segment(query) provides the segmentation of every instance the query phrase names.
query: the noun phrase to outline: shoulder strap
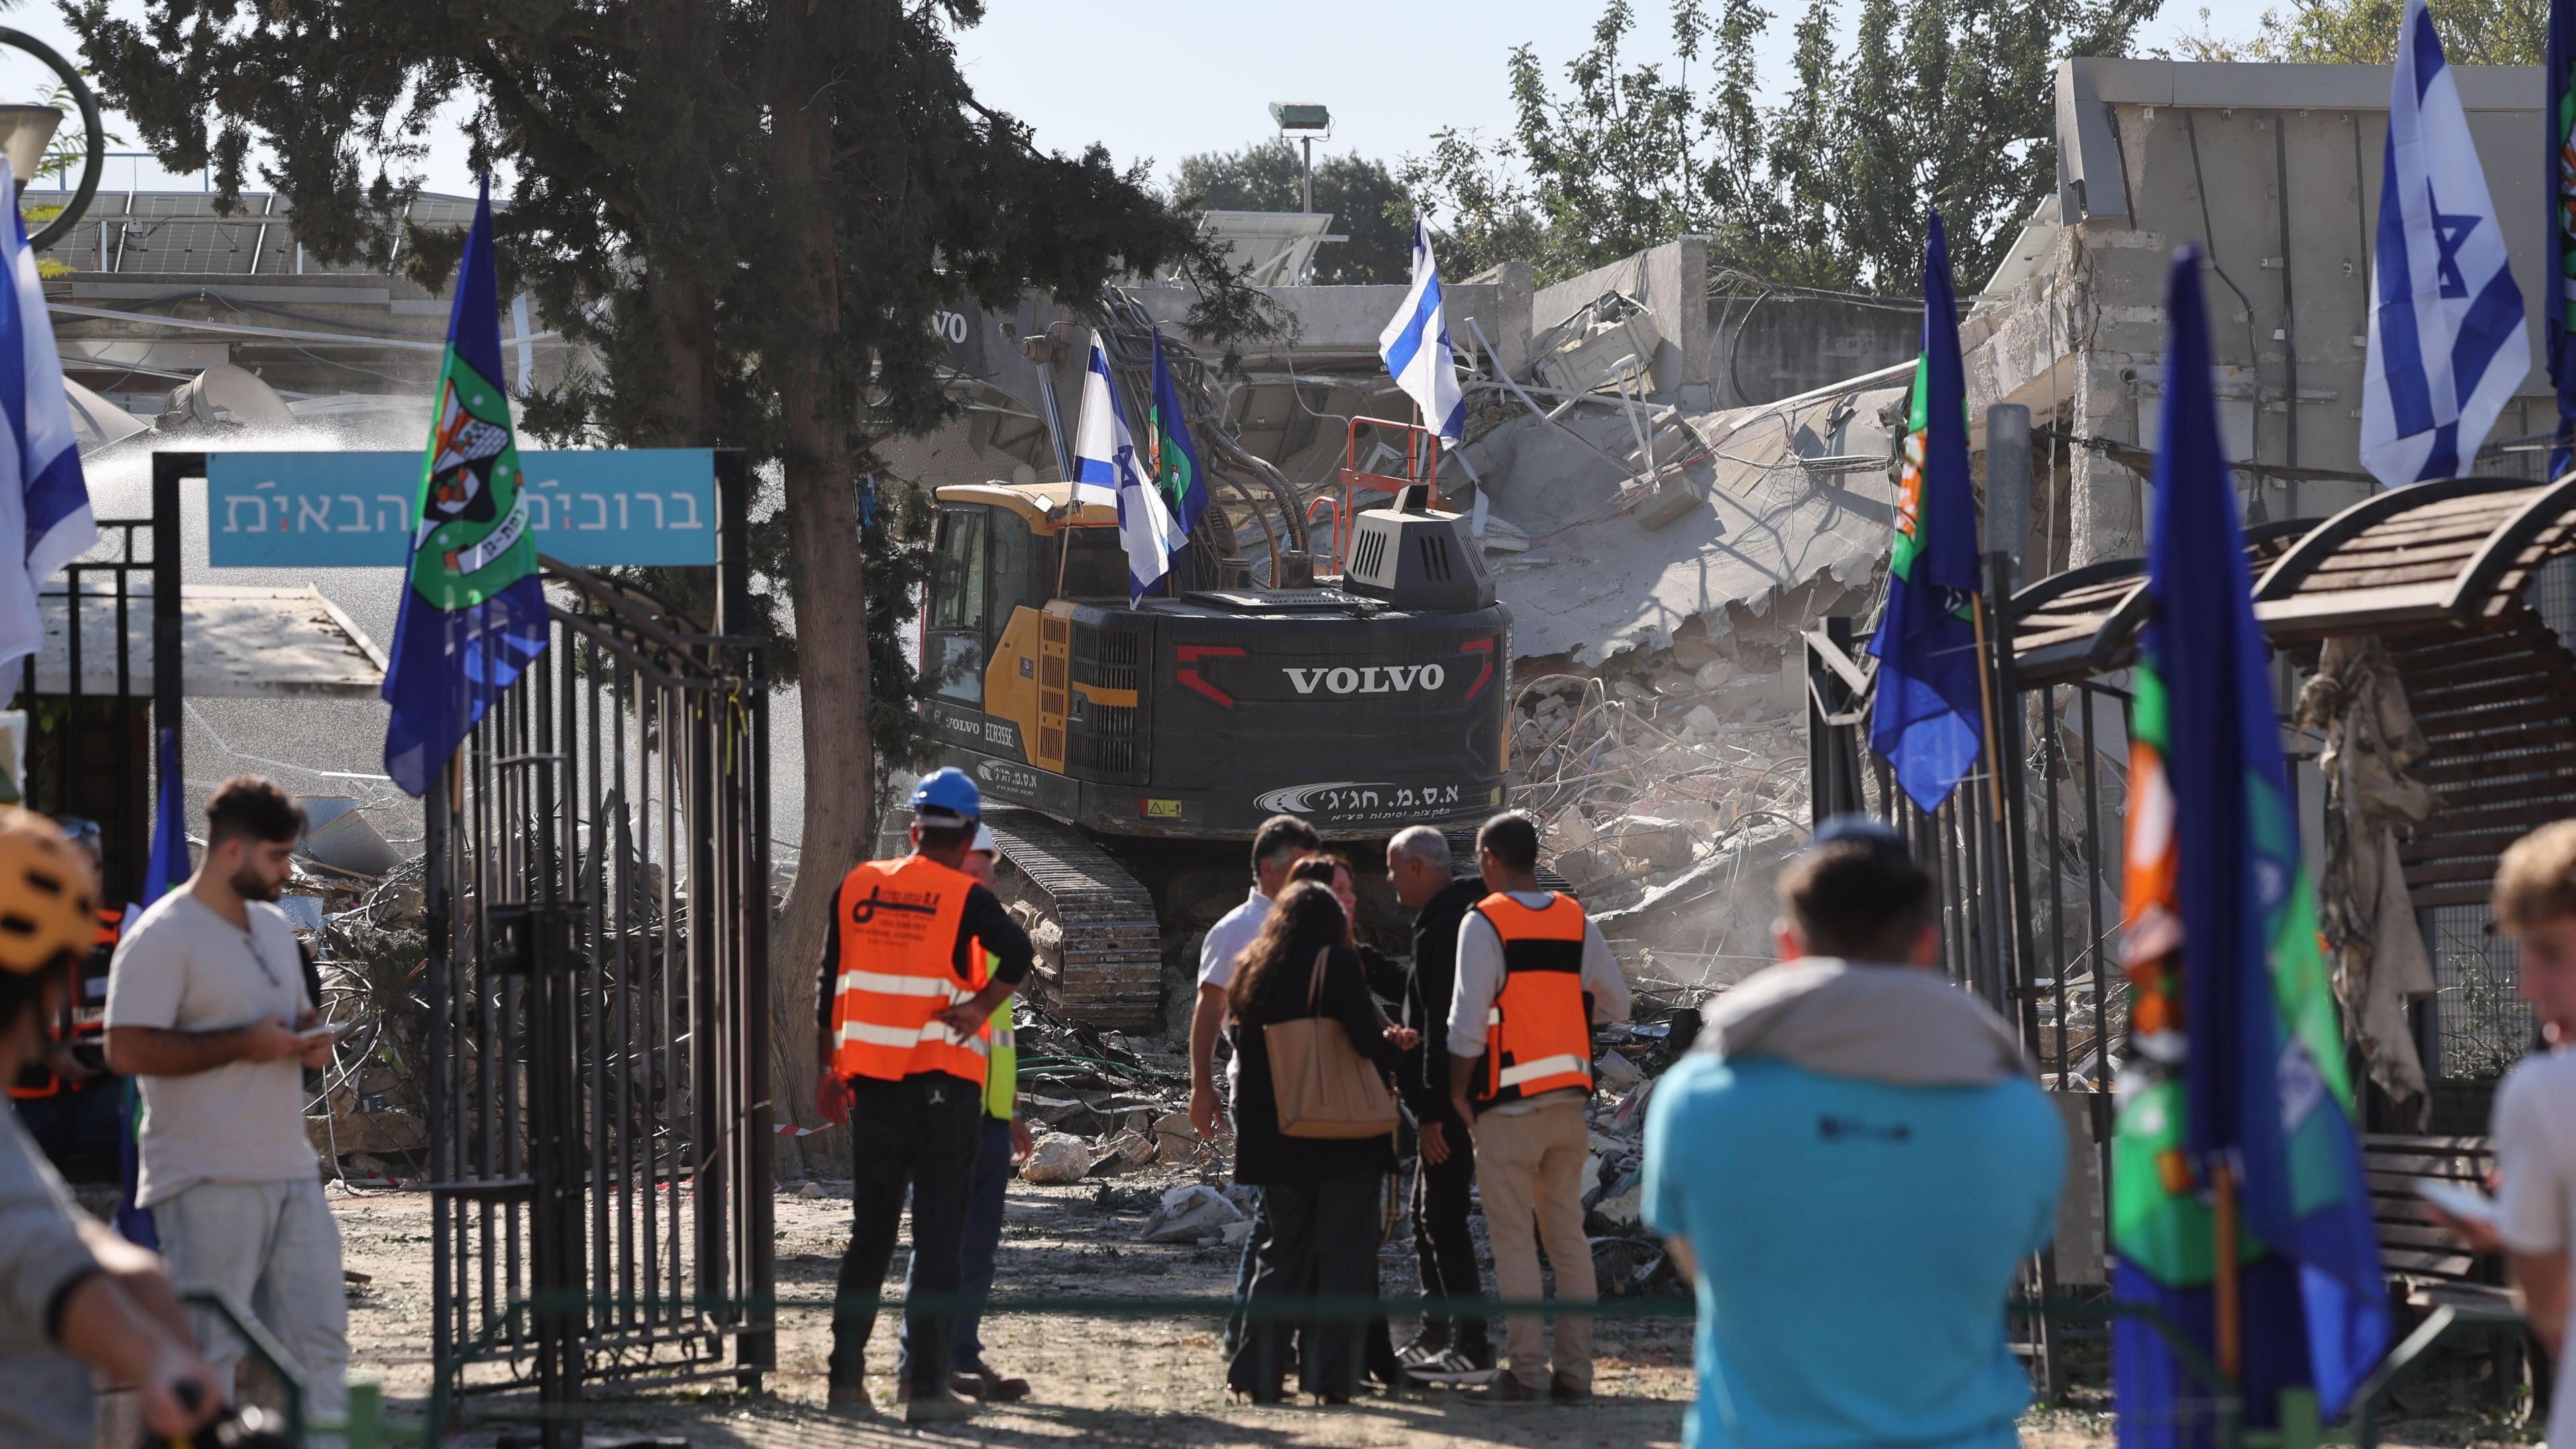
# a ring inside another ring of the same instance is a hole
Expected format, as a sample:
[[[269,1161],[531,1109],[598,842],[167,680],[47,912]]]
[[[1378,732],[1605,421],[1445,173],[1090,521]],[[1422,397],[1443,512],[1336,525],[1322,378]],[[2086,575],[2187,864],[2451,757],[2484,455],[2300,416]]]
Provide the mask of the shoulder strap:
[[[1318,950],[1310,980],[1310,986],[1307,1006],[1309,1015],[1314,1012],[1320,997],[1320,991],[1332,947],[1327,946]]]

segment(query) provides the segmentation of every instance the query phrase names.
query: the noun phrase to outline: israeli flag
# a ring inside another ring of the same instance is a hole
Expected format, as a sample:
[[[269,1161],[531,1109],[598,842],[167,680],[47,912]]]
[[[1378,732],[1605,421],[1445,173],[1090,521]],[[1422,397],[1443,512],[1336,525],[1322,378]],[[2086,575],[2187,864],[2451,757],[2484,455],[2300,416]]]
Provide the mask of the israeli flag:
[[[1420,408],[1424,419],[1444,441],[1457,442],[1463,438],[1463,396],[1444,316],[1442,291],[1425,221],[1417,216],[1410,289],[1400,309],[1381,334],[1380,351],[1389,374]]]
[[[2371,313],[2360,453],[2367,470],[2390,487],[2466,473],[2494,421],[2530,369],[2524,302],[2510,273],[2507,243],[2497,221],[2457,90],[2423,0],[2408,0],[2395,68],[2373,268]]]
[[[1131,604],[1160,583],[1168,572],[1170,559],[1186,538],[1160,492],[1145,475],[1137,459],[1131,433],[1113,398],[1111,376],[1099,332],[1094,331],[1087,365],[1077,435],[1073,501],[1077,506],[1094,503],[1117,508],[1121,541],[1129,563]]]
[[[5,225],[0,225],[0,267],[5,267],[9,284],[0,290],[0,541],[0,655],[0,672],[36,651],[43,639],[36,594],[43,581],[96,544],[98,536],[75,439],[61,367],[41,287],[37,259],[13,204]],[[15,198],[16,188],[5,159],[0,161],[0,198]]]

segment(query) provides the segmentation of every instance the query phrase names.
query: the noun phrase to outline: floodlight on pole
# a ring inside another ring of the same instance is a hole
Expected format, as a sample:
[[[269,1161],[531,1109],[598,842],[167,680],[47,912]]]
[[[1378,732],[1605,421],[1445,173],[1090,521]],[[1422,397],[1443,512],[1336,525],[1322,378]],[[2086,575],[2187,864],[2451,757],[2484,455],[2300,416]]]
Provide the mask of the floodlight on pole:
[[[85,212],[97,192],[105,158],[106,137],[97,97],[78,70],[49,45],[22,31],[0,26],[0,45],[24,51],[52,70],[81,111],[85,155],[79,184],[64,208],[28,241],[31,248],[40,251],[67,234]],[[59,107],[40,103],[0,103],[0,154],[5,154],[21,191],[33,181],[63,117]]]
[[[1295,134],[1301,142],[1303,153],[1301,167],[1301,211],[1310,213],[1314,210],[1312,182],[1312,147],[1317,136],[1330,137],[1331,119],[1327,106],[1319,103],[1271,102],[1268,108],[1283,139]]]

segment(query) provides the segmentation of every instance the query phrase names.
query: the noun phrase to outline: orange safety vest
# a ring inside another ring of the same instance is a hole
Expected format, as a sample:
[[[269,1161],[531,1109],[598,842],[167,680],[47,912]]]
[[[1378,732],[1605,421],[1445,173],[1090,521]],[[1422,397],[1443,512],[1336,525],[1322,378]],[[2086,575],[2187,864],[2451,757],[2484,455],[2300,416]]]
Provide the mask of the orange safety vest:
[[[985,1079],[985,1050],[972,1036],[962,1041],[933,1017],[939,1012],[974,995],[962,986],[952,964],[965,900],[974,883],[967,875],[918,854],[903,859],[866,862],[849,872],[836,899],[839,969],[831,1017],[833,1037],[832,1071],[837,1077],[894,1080],[925,1072],[942,1072],[982,1086]]]
[[[1484,1074],[1475,1101],[1481,1107],[1572,1087],[1588,1093],[1593,1087],[1587,1000],[1581,980],[1586,914],[1573,898],[1552,892],[1545,908],[1532,909],[1499,891],[1482,899],[1472,909],[1492,926],[1502,945],[1505,975],[1488,1015]]]
[[[50,1041],[99,1037],[104,1031],[104,1007],[109,964],[120,936],[123,912],[99,906],[92,953],[83,963],[74,984],[74,994],[61,1019],[49,1030]],[[41,1100],[67,1090],[85,1090],[65,1082],[39,1062],[25,1068],[18,1081],[8,1084],[7,1097],[16,1100]]]

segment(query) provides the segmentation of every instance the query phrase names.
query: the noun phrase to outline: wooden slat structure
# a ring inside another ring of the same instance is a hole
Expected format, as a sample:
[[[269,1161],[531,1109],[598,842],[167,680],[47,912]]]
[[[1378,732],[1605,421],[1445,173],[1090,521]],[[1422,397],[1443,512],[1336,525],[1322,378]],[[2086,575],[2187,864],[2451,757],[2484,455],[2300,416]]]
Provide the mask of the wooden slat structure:
[[[2128,558],[2098,562],[2038,580],[2014,595],[2011,600],[2017,683],[2024,688],[2036,688],[2123,668],[2134,654],[2137,629],[2144,623],[2144,559]],[[2248,569],[2259,577],[2319,523],[2315,519],[2301,519],[2258,525],[2247,530]]]
[[[2493,1306],[2506,1302],[2496,1260],[2469,1253],[2429,1218],[2417,1189],[2429,1182],[2484,1191],[2494,1155],[2486,1138],[2371,1135],[2362,1139],[2362,1162],[2387,1275],[2403,1289],[2411,1306],[2430,1307],[2443,1304]]]
[[[2276,645],[2302,653],[2329,636],[2376,635],[2390,648],[2432,756],[2416,771],[2442,798],[2436,814],[2401,849],[2409,887],[2418,908],[2482,904],[2498,852],[2529,828],[2576,814],[2576,656],[2532,607],[2529,586],[2550,560],[2576,552],[2576,474],[2550,484],[2496,476],[2437,480],[2377,494],[2322,522],[2299,520],[2247,531],[2256,616]],[[2143,561],[2115,559],[2037,581],[2013,597],[2011,619],[2018,684],[2030,689],[2112,671],[2130,662],[2144,617]]]

